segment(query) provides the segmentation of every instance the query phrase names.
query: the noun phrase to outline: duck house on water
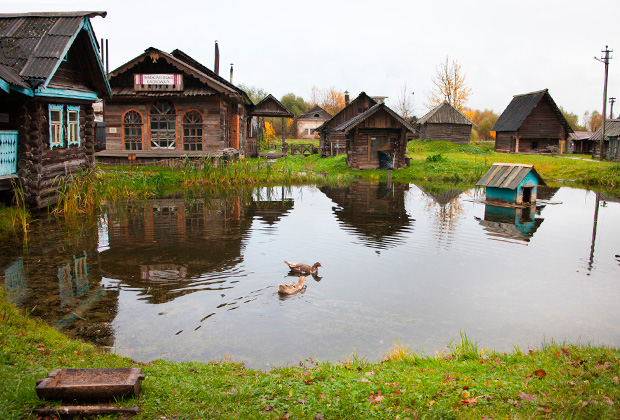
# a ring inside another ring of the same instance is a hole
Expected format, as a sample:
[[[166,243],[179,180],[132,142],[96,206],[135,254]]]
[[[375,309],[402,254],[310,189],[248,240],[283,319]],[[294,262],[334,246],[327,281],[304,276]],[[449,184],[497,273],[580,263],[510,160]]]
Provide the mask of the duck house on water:
[[[495,163],[479,181],[476,185],[486,187],[486,201],[490,203],[505,204],[522,206],[531,205],[536,202],[538,186],[546,186],[545,182],[536,171],[532,165],[504,163]]]

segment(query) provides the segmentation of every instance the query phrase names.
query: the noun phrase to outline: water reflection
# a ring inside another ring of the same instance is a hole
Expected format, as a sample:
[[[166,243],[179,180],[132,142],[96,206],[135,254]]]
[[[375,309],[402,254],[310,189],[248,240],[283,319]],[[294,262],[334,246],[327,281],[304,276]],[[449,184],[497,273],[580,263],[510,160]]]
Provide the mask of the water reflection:
[[[485,204],[485,212],[484,219],[477,219],[492,239],[501,240],[529,242],[544,219],[535,217],[536,209],[534,206],[521,208],[496,206],[491,204]]]
[[[426,200],[426,212],[428,217],[430,217],[436,227],[435,241],[439,247],[449,248],[454,243],[454,235],[463,219],[465,215],[463,204],[460,198],[465,190],[433,184],[417,185]]]
[[[332,209],[337,219],[341,222],[345,229],[355,232],[365,245],[378,249],[386,249],[396,246],[404,241],[406,233],[412,233],[412,225],[415,220],[410,217],[405,208],[405,194],[409,189],[409,185],[401,183],[381,183],[359,182],[345,188],[323,187],[319,189],[336,204]]]
[[[27,298],[28,292],[26,276],[24,268],[23,260],[20,256],[15,262],[5,269],[4,276],[5,276],[4,283],[4,288],[7,294],[7,300],[16,304],[20,304]]]

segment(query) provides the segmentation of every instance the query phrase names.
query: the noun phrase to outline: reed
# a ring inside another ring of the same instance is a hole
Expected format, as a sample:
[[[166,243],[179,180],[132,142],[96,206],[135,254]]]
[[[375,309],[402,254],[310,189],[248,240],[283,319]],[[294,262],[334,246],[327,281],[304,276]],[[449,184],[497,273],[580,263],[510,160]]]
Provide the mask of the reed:
[[[27,240],[28,229],[32,219],[32,215],[29,210],[26,202],[22,186],[16,182],[12,182],[14,194],[13,199],[13,205],[9,213],[9,219],[14,230],[20,228],[24,235],[24,239]]]

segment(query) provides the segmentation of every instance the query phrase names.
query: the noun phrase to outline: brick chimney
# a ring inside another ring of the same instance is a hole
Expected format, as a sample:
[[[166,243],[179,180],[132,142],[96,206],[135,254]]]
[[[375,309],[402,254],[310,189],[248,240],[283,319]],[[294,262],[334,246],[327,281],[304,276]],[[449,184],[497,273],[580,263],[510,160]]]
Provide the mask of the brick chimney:
[[[215,57],[214,68],[214,72],[219,75],[219,49],[218,42],[216,39],[215,44]]]
[[[348,106],[350,101],[349,94],[349,92],[347,91],[343,92],[345,93],[344,100],[345,98],[345,106]]]

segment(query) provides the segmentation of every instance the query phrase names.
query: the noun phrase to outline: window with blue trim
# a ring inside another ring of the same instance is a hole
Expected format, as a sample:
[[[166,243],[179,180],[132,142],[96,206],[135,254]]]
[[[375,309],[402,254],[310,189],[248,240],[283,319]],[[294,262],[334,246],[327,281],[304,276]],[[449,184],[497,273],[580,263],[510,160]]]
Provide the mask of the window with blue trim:
[[[63,106],[59,105],[49,104],[49,114],[50,136],[50,148],[52,149],[63,146]]]
[[[67,106],[67,123],[68,131],[67,129],[68,139],[68,146],[75,145],[80,146],[79,114],[80,108],[79,106]]]

